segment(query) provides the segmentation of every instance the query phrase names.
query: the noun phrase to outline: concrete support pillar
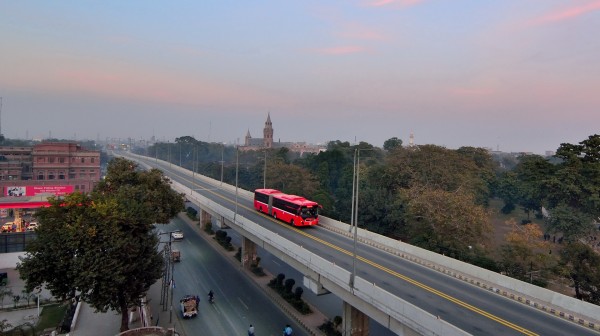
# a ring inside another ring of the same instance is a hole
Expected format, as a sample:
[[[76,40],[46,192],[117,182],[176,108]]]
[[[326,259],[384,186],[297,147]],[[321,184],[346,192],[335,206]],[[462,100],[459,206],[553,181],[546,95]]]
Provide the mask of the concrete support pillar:
[[[369,336],[369,317],[357,309],[346,302],[343,302],[343,336]]]
[[[249,239],[243,236],[242,241],[242,253],[241,258],[242,266],[247,269],[250,269],[250,265],[254,262],[255,262],[257,256],[256,249],[256,244],[252,241]]]
[[[207,212],[202,209],[200,209],[200,217],[199,215],[200,221],[200,225],[203,229],[204,226],[207,222],[211,222],[212,218],[211,214]]]

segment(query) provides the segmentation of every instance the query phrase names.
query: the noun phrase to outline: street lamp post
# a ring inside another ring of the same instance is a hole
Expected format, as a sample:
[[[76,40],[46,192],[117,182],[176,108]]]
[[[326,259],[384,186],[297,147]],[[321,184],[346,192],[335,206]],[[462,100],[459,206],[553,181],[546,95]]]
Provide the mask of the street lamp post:
[[[224,162],[224,144],[222,144],[222,150],[221,167],[221,187],[223,183]]]
[[[350,230],[354,229],[353,240],[353,256],[352,271],[350,279],[350,287],[354,289],[354,284],[356,273],[357,249],[357,240],[358,218],[359,193],[360,173],[360,150],[373,150],[371,149],[362,149],[356,148],[355,150],[354,157],[353,180],[351,216],[351,225]]]
[[[235,207],[234,220],[234,224],[236,221],[237,214],[238,208],[238,181],[239,161],[239,148],[240,147],[236,146],[236,166],[235,185],[236,189],[235,190]]]

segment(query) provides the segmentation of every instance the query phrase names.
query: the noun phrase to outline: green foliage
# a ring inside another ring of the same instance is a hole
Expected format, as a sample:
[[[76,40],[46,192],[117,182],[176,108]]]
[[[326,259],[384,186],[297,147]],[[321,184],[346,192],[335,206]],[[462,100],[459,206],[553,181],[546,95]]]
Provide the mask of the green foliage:
[[[69,304],[66,304],[52,304],[43,306],[41,312],[39,321],[37,325],[37,330],[44,330],[50,328],[55,328],[59,326],[61,321],[63,320],[66,314]]]
[[[342,336],[342,334],[337,328],[341,322],[341,318],[340,316],[336,316],[333,320],[327,320],[317,328],[322,331],[326,336]],[[340,320],[338,324],[336,324],[336,318],[339,318]]]
[[[389,151],[402,146],[402,140],[396,137],[392,137],[384,142],[383,147],[384,150]]]
[[[187,207],[186,209],[186,213],[189,218],[193,220],[198,220],[198,211],[192,207]]]
[[[74,297],[76,292],[80,292],[83,300],[102,312],[112,309],[122,314],[121,331],[127,330],[127,309],[135,306],[155,281],[162,276],[163,260],[157,248],[158,239],[153,230],[155,223],[166,223],[184,208],[182,196],[172,190],[168,179],[158,170],[140,171],[135,163],[124,159],[114,159],[108,166],[106,179],[98,184],[91,194],[72,193],[63,199],[49,199],[51,206],[37,211],[37,217],[42,224],[37,231],[37,239],[30,243],[26,255],[18,266],[21,277],[25,280],[27,292],[43,285],[52,292],[53,296],[65,299]]]
[[[292,289],[295,284],[295,280],[290,278],[291,279],[286,279],[284,286],[284,289],[286,293],[292,293]]]
[[[566,245],[561,254],[561,260],[556,272],[566,278],[571,280],[571,284],[575,291],[575,298],[598,305],[600,302],[600,255],[587,245],[579,242],[573,242]]]
[[[228,236],[226,231],[222,230],[217,230],[214,238],[217,242],[227,250],[229,251],[233,251],[233,246],[231,243],[231,237]]]
[[[292,289],[295,283],[295,279],[287,279],[284,284],[285,275],[281,273],[274,278],[269,281],[268,286],[272,288],[279,293],[282,298],[283,298],[302,314],[310,314],[312,311],[309,305],[300,298],[303,292],[302,288],[296,288],[296,291],[292,292]]]
[[[214,234],[214,232],[212,228],[212,223],[210,222],[206,222],[208,223],[205,223],[204,227],[204,231],[209,234]]]

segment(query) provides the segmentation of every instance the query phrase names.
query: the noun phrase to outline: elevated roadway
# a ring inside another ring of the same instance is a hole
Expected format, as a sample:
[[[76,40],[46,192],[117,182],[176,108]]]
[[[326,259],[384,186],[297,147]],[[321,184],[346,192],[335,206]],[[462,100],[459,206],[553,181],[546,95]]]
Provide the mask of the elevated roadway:
[[[251,193],[198,175],[171,164],[158,160],[122,153],[146,166],[160,168],[172,179],[174,187],[205,209],[243,235],[299,270],[314,282],[306,281],[309,286],[322,285],[347,303],[345,310],[359,310],[400,335],[598,335],[598,324],[596,320],[600,314],[599,307],[533,286],[438,255],[362,231],[360,236],[367,244],[359,243],[357,257],[353,260],[353,240],[346,234],[348,225],[323,218],[323,227],[297,229],[253,210]],[[356,267],[354,286],[350,286],[350,272]],[[367,334],[369,329],[364,330],[348,330],[350,334]],[[474,273],[486,281],[473,277]]]

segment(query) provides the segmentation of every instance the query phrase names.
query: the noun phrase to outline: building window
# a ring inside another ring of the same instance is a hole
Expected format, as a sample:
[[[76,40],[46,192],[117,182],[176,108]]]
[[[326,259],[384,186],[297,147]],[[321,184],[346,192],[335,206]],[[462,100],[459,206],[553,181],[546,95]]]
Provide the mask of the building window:
[[[53,171],[49,171],[48,174],[48,179],[51,180],[55,179],[55,173]]]
[[[76,173],[69,173],[69,179],[75,179],[76,177]]]
[[[64,180],[65,178],[65,172],[63,171],[59,171],[59,179]]]
[[[64,163],[65,159],[61,157],[60,159],[59,157],[59,163]]]
[[[38,174],[38,178],[36,179],[40,180],[44,180],[45,179],[44,174],[44,172],[43,171],[39,171]]]
[[[49,157],[48,160],[49,163],[54,163],[55,162],[55,158],[53,157]]]
[[[75,185],[75,189],[74,187],[75,190],[79,190],[79,185]]]
[[[92,157],[91,159],[91,163],[95,163],[95,158]]]
[[[85,163],[85,158],[82,157],[81,159],[81,163]]]

